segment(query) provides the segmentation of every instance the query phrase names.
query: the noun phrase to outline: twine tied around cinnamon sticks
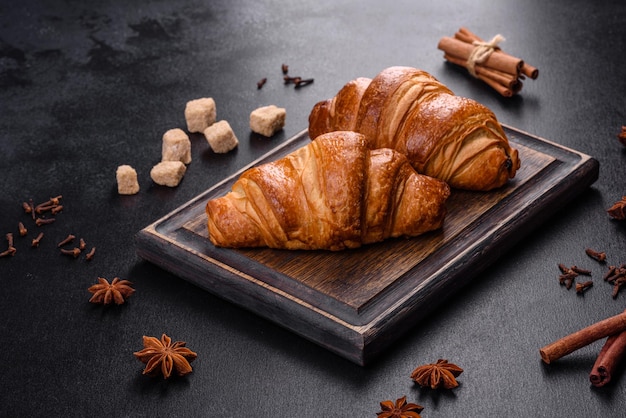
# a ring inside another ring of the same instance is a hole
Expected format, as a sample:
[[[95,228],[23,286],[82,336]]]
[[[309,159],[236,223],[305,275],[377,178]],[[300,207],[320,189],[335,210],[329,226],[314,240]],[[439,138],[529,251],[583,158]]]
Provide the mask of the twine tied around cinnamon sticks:
[[[463,27],[458,30],[453,37],[444,37],[439,41],[438,48],[444,52],[444,59],[451,63],[466,68],[471,75],[483,81],[503,96],[510,97],[520,92],[523,85],[522,81],[527,77],[535,80],[538,76],[538,69],[526,63],[521,59],[503,52],[499,45],[505,39],[500,33],[487,43],[468,29]]]
[[[472,43],[475,47],[468,58],[466,66],[471,75],[477,78],[478,76],[475,69],[476,64],[481,64],[485,62],[489,57],[498,47],[499,43],[505,40],[502,35],[498,34],[491,41],[487,42],[473,41]]]

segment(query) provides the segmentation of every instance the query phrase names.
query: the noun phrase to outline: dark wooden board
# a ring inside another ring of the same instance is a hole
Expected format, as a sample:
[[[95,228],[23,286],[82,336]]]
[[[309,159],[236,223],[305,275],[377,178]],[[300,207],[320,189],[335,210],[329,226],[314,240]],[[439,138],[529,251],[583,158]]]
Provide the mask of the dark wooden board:
[[[413,239],[394,239],[353,250],[338,252],[259,249],[235,250],[214,247],[208,239],[205,210],[206,200],[225,194],[243,171],[251,166],[278,159],[311,141],[304,130],[264,156],[139,232],[136,237],[137,251],[141,257],[215,294],[281,325],[360,365],[368,363],[439,304],[472,280],[478,273],[575,196],[597,180],[599,168],[598,162],[586,155],[505,126],[509,140],[519,152],[522,166],[515,178],[499,190],[485,193],[454,190],[447,204],[448,212],[443,229]]]

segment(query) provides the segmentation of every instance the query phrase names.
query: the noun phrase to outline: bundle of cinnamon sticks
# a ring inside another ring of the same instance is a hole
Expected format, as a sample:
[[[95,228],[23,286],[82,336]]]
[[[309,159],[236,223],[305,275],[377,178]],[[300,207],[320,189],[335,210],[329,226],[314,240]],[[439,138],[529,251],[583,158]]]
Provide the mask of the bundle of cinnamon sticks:
[[[438,49],[444,51],[444,58],[450,63],[467,68],[470,74],[483,81],[503,96],[510,97],[520,92],[523,85],[522,81],[527,77],[535,80],[538,76],[538,69],[526,63],[522,59],[514,57],[502,51],[498,43],[505,39],[498,35],[489,42],[486,42],[466,28],[462,27],[451,37],[443,37],[438,44]]]

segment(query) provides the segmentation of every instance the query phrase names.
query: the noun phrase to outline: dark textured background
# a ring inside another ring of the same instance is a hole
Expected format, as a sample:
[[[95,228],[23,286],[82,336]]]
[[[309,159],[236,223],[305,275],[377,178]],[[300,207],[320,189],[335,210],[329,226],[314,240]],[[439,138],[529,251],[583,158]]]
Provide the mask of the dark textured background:
[[[404,396],[424,406],[423,417],[560,416],[564,417],[619,416],[626,407],[626,376],[620,375],[612,386],[600,390],[590,387],[587,376],[602,342],[595,343],[546,368],[541,362],[537,349],[559,337],[624,310],[626,292],[613,301],[610,286],[600,281],[604,269],[583,254],[586,246],[605,250],[611,263],[626,262],[626,224],[610,220],[604,210],[625,194],[625,150],[615,139],[626,119],[626,4],[622,1],[449,1],[340,2],[334,1],[151,1],[55,2],[2,0],[0,10],[0,233],[17,232],[17,221],[30,222],[20,204],[31,197],[36,203],[62,193],[65,210],[47,227],[40,249],[30,249],[30,239],[39,231],[33,226],[27,238],[16,237],[17,255],[0,259],[0,416],[34,416],[371,417],[379,410],[379,402]],[[358,76],[371,77],[390,65],[409,65],[429,71],[458,94],[476,99],[490,107],[504,123],[595,157],[600,163],[599,181],[500,259],[368,367],[361,368],[245,310],[225,302],[144,261],[135,254],[135,233],[305,128],[312,104],[334,95],[344,83]],[[539,80],[526,82],[521,95],[506,100],[456,67],[445,64],[436,42],[464,25],[486,39],[500,32],[505,37],[504,50],[540,68]],[[207,95],[215,98],[219,119],[229,120],[241,143],[236,152],[216,156],[201,136],[192,135],[192,162],[180,186],[171,190],[151,184],[149,169],[160,160],[160,140],[165,129],[185,127],[183,112],[186,101]],[[165,332],[199,353],[192,375],[168,381],[146,378],[132,352],[141,348],[141,337]],[[455,391],[433,392],[415,387],[408,376],[414,367],[444,357],[466,369]],[[131,279],[138,291],[126,305],[106,309],[90,304],[87,289],[98,277]],[[249,111],[270,103],[288,109],[285,130],[270,140],[249,133]],[[591,267],[597,284],[582,297],[557,284],[557,262]],[[54,244],[71,232],[98,248],[92,263],[60,256]],[[133,197],[116,194],[115,168],[122,163],[137,168],[142,191]],[[315,78],[314,84],[298,90],[282,85],[281,63],[288,63],[292,74]],[[269,81],[261,91],[255,83],[264,76]]]

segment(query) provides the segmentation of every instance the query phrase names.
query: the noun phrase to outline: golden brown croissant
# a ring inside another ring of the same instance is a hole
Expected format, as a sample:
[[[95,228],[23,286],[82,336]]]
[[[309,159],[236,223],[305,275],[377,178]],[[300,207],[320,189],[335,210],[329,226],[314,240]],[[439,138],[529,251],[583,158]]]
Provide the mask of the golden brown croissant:
[[[238,248],[243,247],[266,247],[288,249],[317,249],[340,250],[380,241],[389,237],[415,236],[441,227],[445,216],[445,202],[450,193],[449,186],[442,181],[419,174],[413,169],[404,155],[390,149],[369,150],[364,136],[353,132],[334,132],[324,135],[279,160],[261,165],[245,171],[232,186],[232,190],[224,196],[207,201],[209,239],[217,246]]]
[[[513,178],[520,165],[517,151],[511,147],[501,126],[488,108],[471,99],[455,96],[448,88],[426,72],[411,67],[389,67],[372,79],[359,78],[346,84],[334,98],[316,104],[309,117],[309,135],[313,139],[324,133],[339,130],[355,131],[365,135],[371,148],[392,148],[406,155],[417,172],[445,181],[452,187],[471,190],[489,190],[504,185],[509,178]]]

